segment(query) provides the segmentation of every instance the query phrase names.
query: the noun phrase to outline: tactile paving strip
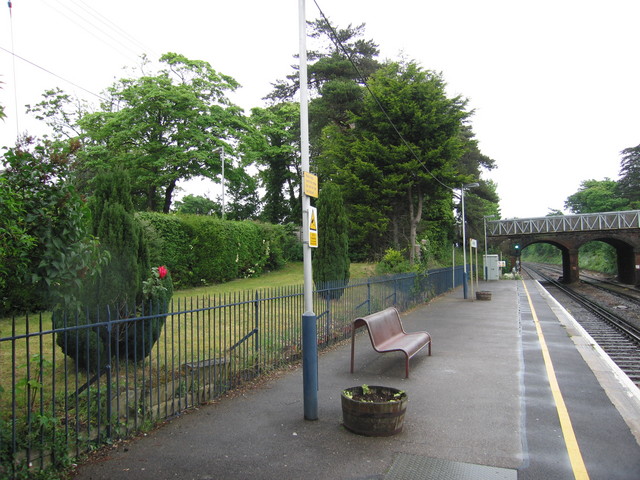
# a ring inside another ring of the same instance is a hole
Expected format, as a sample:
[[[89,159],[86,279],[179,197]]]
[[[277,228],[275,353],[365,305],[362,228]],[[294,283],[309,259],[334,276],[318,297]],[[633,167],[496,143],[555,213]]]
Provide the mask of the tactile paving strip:
[[[388,473],[384,476],[384,480],[506,480],[517,480],[517,471],[509,469],[451,461],[441,459],[401,453],[397,455]]]

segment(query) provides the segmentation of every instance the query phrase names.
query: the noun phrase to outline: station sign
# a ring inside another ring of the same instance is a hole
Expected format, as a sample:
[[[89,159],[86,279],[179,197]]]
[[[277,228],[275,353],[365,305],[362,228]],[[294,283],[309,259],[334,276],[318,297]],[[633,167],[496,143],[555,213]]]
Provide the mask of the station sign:
[[[477,241],[476,239],[471,238],[470,240],[470,244],[471,248],[478,248]]]
[[[309,247],[316,248],[318,247],[318,240],[317,221],[318,223],[317,214],[317,209],[314,207],[309,207],[308,216],[309,214],[308,223],[309,226],[308,229]]]
[[[318,194],[319,190],[318,185],[318,177],[310,173],[305,171],[303,174],[303,184],[304,194],[311,197],[318,198]]]

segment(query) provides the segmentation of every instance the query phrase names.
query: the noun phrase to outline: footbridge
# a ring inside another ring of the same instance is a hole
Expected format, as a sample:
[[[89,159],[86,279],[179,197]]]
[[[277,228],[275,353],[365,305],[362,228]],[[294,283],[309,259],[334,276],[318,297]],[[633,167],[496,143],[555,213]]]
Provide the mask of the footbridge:
[[[554,245],[561,250],[563,262],[563,280],[568,283],[579,281],[578,251],[580,247],[588,242],[599,241],[609,244],[616,250],[618,278],[623,283],[640,285],[640,210],[628,211],[599,213],[490,221],[486,223],[488,244],[498,249],[515,264],[522,250],[533,243],[546,243]]]

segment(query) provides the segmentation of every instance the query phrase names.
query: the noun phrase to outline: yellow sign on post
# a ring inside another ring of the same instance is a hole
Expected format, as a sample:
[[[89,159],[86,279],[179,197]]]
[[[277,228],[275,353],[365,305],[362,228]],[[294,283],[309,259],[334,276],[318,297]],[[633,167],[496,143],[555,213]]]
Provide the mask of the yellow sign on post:
[[[309,224],[308,233],[309,243],[309,247],[317,248],[318,246],[317,218],[317,209],[314,207],[309,207],[309,221],[308,226]]]
[[[305,171],[303,172],[304,186],[304,194],[311,197],[318,198],[318,191],[319,193],[318,184],[318,177],[310,173]]]

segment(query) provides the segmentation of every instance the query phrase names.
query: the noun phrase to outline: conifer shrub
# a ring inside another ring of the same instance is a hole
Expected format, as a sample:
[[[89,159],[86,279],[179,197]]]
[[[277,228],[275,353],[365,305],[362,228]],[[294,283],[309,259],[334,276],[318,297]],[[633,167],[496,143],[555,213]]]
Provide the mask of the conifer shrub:
[[[328,183],[322,187],[317,205],[319,229],[318,246],[313,252],[313,279],[320,294],[329,299],[337,299],[341,297],[350,277],[350,270],[348,228],[348,222],[340,189],[336,184]]]
[[[165,266],[151,268],[148,245],[141,226],[134,214],[128,175],[118,170],[97,175],[94,180],[94,194],[90,203],[93,233],[99,240],[102,248],[109,253],[110,261],[99,274],[87,281],[81,292],[82,301],[75,311],[55,311],[53,318],[55,328],[67,327],[57,335],[57,342],[65,354],[75,359],[79,367],[91,371],[100,371],[114,356],[139,361],[149,355],[164,325],[170,297],[173,292],[171,278]],[[139,317],[140,316],[152,317],[141,320],[103,324],[108,320],[116,320]],[[96,327],[85,327],[95,323]],[[81,326],[85,328],[68,329]]]

